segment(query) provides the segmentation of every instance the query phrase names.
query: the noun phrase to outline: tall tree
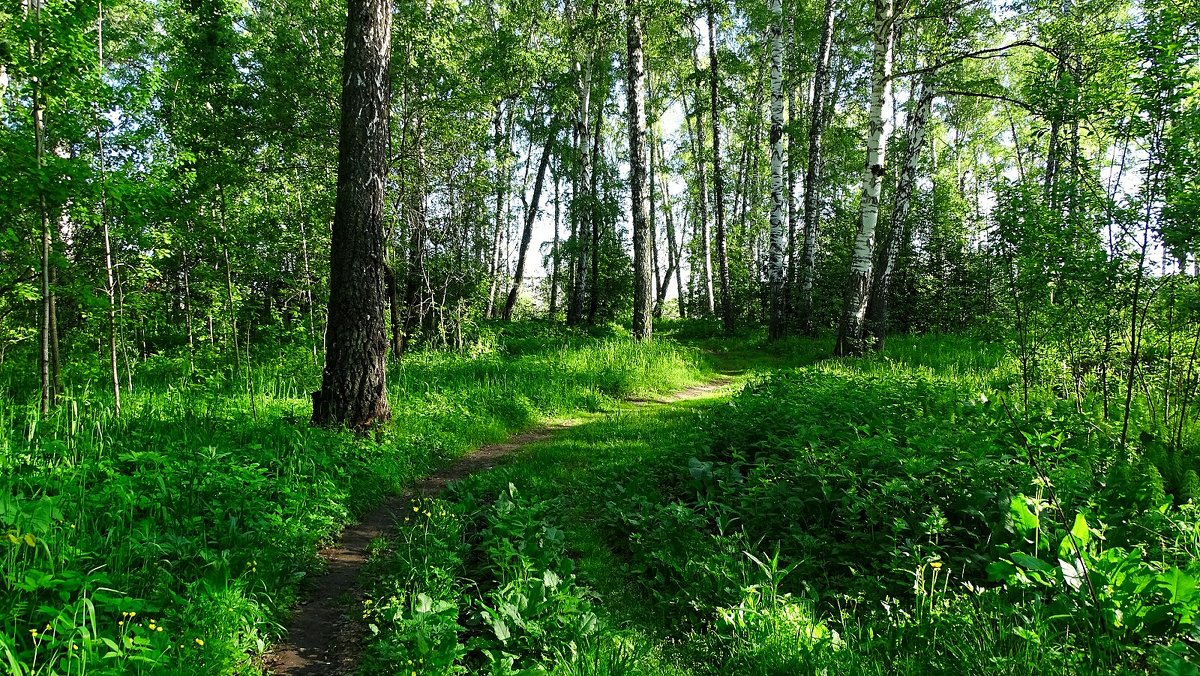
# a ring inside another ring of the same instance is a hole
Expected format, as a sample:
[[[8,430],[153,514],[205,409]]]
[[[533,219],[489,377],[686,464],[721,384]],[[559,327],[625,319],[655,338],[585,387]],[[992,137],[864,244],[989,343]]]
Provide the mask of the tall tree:
[[[821,176],[823,153],[822,137],[826,122],[826,89],[828,85],[832,38],[835,10],[834,0],[825,0],[809,110],[808,155],[804,182],[803,215],[803,242],[800,261],[798,318],[801,331],[810,335],[815,329],[813,317],[813,289],[816,270],[816,244],[818,219],[820,210]]]
[[[878,222],[883,178],[885,174],[885,152],[892,125],[891,115],[892,101],[892,76],[897,8],[896,0],[874,0],[872,83],[868,120],[867,159],[863,177],[860,211],[860,221],[851,255],[850,272],[846,285],[842,315],[835,351],[840,356],[863,354],[866,349],[866,313],[872,279],[876,227]]]
[[[784,284],[785,274],[785,242],[784,221],[786,207],[784,193],[784,153],[783,130],[784,123],[783,54],[784,50],[782,32],[783,17],[781,0],[770,0],[771,24],[769,28],[770,54],[771,121],[770,130],[770,188],[771,198],[768,279],[770,298],[769,338],[780,339],[784,334],[786,320]]]
[[[626,85],[629,140],[629,152],[634,261],[634,301],[632,334],[636,340],[649,340],[652,336],[653,312],[653,242],[649,220],[647,153],[646,141],[647,133],[643,31],[638,0],[626,0],[627,58],[627,81]]]
[[[510,321],[524,276],[527,254],[532,237],[533,227],[539,212],[541,195],[547,170],[558,132],[558,127],[552,123],[547,131],[547,135],[539,162],[531,199],[527,212],[518,251],[512,286],[508,295],[502,315],[503,321]]]
[[[926,130],[935,94],[932,70],[922,77],[916,104],[908,123],[908,138],[901,165],[901,172],[898,179],[890,227],[875,268],[867,314],[874,349],[882,350],[886,341],[891,282],[899,250],[909,238],[907,223],[915,187],[920,155],[926,136]]]
[[[715,0],[708,0],[707,5],[711,129],[712,134],[714,210],[716,233],[716,250],[718,261],[722,323],[726,333],[734,333],[735,323],[727,246],[724,195],[724,179],[721,157],[721,131],[719,97],[719,61],[716,37]]]
[[[392,0],[350,0],[344,42],[337,190],[331,244],[330,300],[328,308],[327,349],[321,389],[313,393],[313,423],[321,425],[343,425],[360,430],[391,417],[386,391],[386,310],[384,209],[390,108],[389,68]]]

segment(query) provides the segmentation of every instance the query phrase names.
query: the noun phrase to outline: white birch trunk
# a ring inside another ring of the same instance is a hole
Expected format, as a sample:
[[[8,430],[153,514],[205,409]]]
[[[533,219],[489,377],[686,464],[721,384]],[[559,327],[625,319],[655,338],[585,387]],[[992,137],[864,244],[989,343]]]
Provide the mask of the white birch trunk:
[[[862,354],[866,350],[865,337],[866,313],[872,279],[873,258],[885,164],[886,145],[891,131],[892,121],[889,113],[891,109],[893,52],[896,14],[895,0],[875,0],[873,73],[867,144],[867,160],[864,172],[861,202],[861,218],[851,255],[850,270],[845,292],[843,312],[839,330],[836,351],[839,356]]]
[[[769,333],[772,339],[783,337],[785,325],[784,281],[785,275],[785,237],[784,228],[785,210],[783,164],[784,145],[783,140],[784,110],[783,75],[782,0],[771,0],[770,9],[772,17],[769,31],[771,52],[770,61],[771,115],[770,138],[770,184],[771,200],[768,275],[771,298],[771,315]]]

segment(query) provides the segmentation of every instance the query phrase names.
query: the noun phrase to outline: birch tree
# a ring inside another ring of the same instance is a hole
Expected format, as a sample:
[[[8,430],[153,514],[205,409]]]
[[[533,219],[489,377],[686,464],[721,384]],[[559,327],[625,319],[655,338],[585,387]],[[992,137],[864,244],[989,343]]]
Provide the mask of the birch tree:
[[[869,330],[873,338],[873,348],[881,351],[886,340],[891,281],[898,253],[908,238],[907,222],[914,192],[921,150],[923,146],[935,96],[933,72],[928,72],[921,78],[915,107],[909,119],[908,139],[901,165],[901,173],[898,179],[890,229],[876,266],[868,307]]]
[[[784,145],[783,138],[784,110],[783,75],[782,70],[783,52],[782,24],[783,20],[781,0],[770,0],[771,22],[769,30],[770,50],[771,123],[770,128],[770,163],[771,167],[770,184],[771,199],[768,280],[770,291],[770,313],[769,336],[772,340],[783,337],[786,321],[784,285],[785,271],[785,239],[784,226],[785,210],[783,164],[784,160]]]
[[[865,336],[867,307],[871,288],[876,231],[885,166],[886,147],[891,131],[892,81],[895,29],[898,12],[896,0],[874,0],[872,83],[868,120],[867,159],[863,175],[859,225],[852,250],[849,276],[846,283],[843,309],[835,351],[838,356],[863,354],[867,347]]]

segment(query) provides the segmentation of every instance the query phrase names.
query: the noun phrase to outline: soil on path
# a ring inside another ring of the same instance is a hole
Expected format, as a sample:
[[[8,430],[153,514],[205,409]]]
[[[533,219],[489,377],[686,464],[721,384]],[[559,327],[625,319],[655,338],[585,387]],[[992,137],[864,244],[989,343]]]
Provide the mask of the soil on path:
[[[412,509],[414,498],[437,495],[450,483],[494,466],[504,457],[528,445],[546,440],[562,430],[578,425],[583,421],[570,420],[544,426],[512,437],[505,442],[481,447],[413,485],[408,492],[393,497],[344,530],[338,543],[319,552],[327,565],[324,573],[312,580],[306,601],[297,607],[287,630],[287,641],[277,645],[262,657],[263,666],[272,674],[294,676],[349,674],[355,672],[361,647],[362,626],[346,613],[357,605],[353,603],[357,595],[359,573],[367,560],[369,543],[389,533],[400,516]],[[634,405],[665,405],[704,397],[730,385],[734,379],[723,377],[706,383],[655,398],[630,399]]]

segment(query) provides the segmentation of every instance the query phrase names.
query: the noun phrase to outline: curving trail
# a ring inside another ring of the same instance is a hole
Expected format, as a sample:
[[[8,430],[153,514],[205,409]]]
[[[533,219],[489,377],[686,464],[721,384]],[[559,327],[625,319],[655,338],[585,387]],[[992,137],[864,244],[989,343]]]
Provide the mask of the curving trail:
[[[546,440],[563,430],[582,424],[585,420],[576,419],[554,423],[512,437],[505,442],[480,447],[415,484],[405,493],[393,497],[344,530],[338,543],[320,552],[327,565],[325,572],[312,580],[306,600],[297,607],[287,628],[287,640],[275,646],[262,656],[262,664],[268,673],[292,676],[309,676],[353,673],[358,663],[362,628],[346,611],[357,606],[358,576],[368,557],[368,547],[372,541],[387,534],[394,526],[398,516],[411,510],[413,498],[436,495],[450,483],[495,466],[504,457],[529,445]],[[722,377],[709,382],[655,398],[631,399],[630,403],[640,406],[665,406],[684,401],[702,398],[728,387],[736,381],[732,378]]]

